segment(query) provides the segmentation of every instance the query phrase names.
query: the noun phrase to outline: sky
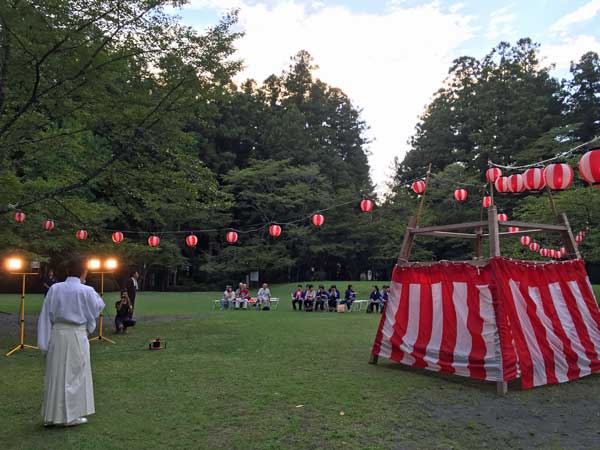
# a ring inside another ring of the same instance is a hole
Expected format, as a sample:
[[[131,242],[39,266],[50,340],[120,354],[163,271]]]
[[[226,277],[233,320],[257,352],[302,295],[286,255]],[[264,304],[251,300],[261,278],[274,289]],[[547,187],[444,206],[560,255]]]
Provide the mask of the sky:
[[[401,159],[410,148],[408,141],[434,92],[441,87],[453,59],[465,55],[482,57],[501,41],[513,42],[522,37],[530,37],[541,45],[541,54],[546,65],[554,64],[553,74],[560,78],[569,77],[569,63],[588,51],[600,52],[600,0],[395,0],[189,0],[189,5],[174,11],[187,24],[201,31],[216,23],[225,10],[240,8],[239,28],[246,33],[237,43],[237,56],[244,61],[244,68],[237,81],[252,78],[260,82],[272,74],[279,74],[289,66],[291,56],[301,49],[309,50],[319,68],[314,75],[325,82],[340,88],[350,97],[368,125],[371,176],[379,192],[384,192],[386,182],[391,177],[394,157]]]

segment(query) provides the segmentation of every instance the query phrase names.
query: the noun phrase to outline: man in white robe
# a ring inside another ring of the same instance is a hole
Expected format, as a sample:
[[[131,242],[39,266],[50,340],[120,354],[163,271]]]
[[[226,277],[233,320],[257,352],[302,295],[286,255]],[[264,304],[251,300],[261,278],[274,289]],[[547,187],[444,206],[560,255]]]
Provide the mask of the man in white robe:
[[[68,276],[65,281],[51,286],[45,298],[38,322],[38,346],[43,352],[47,352],[46,372],[44,385],[43,420],[45,425],[62,425],[71,426],[87,423],[85,416],[95,413],[88,338],[88,333],[92,333],[96,327],[96,319],[105,306],[104,302],[93,288],[84,284],[88,272],[83,259],[75,259],[68,266]]]

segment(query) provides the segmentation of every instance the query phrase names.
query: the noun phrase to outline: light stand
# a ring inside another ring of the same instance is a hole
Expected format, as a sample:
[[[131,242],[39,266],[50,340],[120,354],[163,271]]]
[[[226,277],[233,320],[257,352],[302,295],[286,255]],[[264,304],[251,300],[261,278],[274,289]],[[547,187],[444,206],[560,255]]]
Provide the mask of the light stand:
[[[38,350],[39,348],[35,346],[26,344],[24,343],[25,333],[25,321],[24,314],[25,298],[26,276],[29,275],[38,275],[34,272],[10,272],[13,274],[22,276],[21,302],[20,327],[20,343],[5,355],[7,357],[19,350],[30,349]]]
[[[100,274],[101,278],[101,289],[100,296],[104,301],[104,275],[108,273],[113,273],[116,268],[116,262],[113,258],[105,261],[104,266],[109,270],[103,270],[91,272],[91,273],[96,274]],[[99,331],[99,335],[89,339],[90,342],[97,340],[100,342],[107,342],[115,345],[114,341],[108,338],[103,335],[103,311],[101,311],[99,318],[99,323],[98,327]],[[100,260],[91,260],[89,266],[92,270],[100,267]]]

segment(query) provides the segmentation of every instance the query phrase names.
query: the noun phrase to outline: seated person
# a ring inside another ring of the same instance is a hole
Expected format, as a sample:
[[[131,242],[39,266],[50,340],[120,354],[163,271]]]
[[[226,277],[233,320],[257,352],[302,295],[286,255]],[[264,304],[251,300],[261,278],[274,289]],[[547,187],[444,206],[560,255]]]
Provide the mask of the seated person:
[[[304,293],[302,289],[302,285],[298,285],[296,289],[292,294],[292,300],[293,310],[296,310],[296,304],[298,304],[298,310],[301,311],[302,309]]]
[[[386,286],[388,285],[384,286],[383,287],[382,299],[381,312],[383,312],[383,308],[384,308],[389,298],[391,289],[390,286]]]
[[[241,304],[243,309],[247,309],[248,305],[248,301],[250,296],[249,291],[245,283],[239,283],[239,287],[236,291],[235,308],[240,309]]]
[[[314,304],[316,297],[316,293],[314,289],[313,290],[313,285],[308,285],[308,287],[305,293],[304,302],[304,310],[307,311],[313,311],[314,309]]]
[[[320,285],[315,300],[315,311],[319,310],[324,311],[324,307],[325,303],[329,301],[329,295],[325,289],[323,285]]]
[[[340,293],[337,289],[336,285],[332,285],[329,291],[329,298],[328,303],[329,311],[333,312],[337,311],[337,306],[340,299]]]
[[[270,310],[270,306],[271,294],[267,283],[263,283],[262,287],[259,290],[257,296],[257,306],[265,310]]]
[[[379,312],[380,308],[380,306],[382,306],[383,301],[383,297],[380,291],[379,290],[378,286],[373,286],[373,288],[369,298],[369,301],[366,313],[372,313],[374,308]]]
[[[229,308],[229,307],[234,305],[235,301],[235,297],[236,297],[231,285],[227,285],[220,303],[221,305],[221,310]]]
[[[126,333],[127,327],[134,326],[136,322],[132,318],[133,309],[128,295],[126,291],[122,291],[120,300],[115,303],[116,313],[115,319],[116,333]]]
[[[348,285],[348,287],[346,291],[345,292],[345,297],[343,301],[341,303],[346,305],[348,309],[348,311],[351,311],[353,302],[356,300],[356,293],[353,289],[352,285]]]

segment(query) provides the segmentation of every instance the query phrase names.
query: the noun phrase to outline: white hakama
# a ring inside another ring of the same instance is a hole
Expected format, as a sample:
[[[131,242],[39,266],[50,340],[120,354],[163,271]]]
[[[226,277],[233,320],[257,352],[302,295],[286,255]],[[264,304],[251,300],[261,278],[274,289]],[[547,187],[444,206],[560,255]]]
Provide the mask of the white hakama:
[[[94,289],[81,283],[77,277],[70,277],[64,282],[53,285],[46,296],[38,322],[38,345],[42,351],[48,351],[44,384],[44,399],[42,411],[44,424],[67,424],[95,412],[88,336],[88,332],[93,332],[96,325],[96,318],[105,306],[102,300]]]

